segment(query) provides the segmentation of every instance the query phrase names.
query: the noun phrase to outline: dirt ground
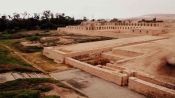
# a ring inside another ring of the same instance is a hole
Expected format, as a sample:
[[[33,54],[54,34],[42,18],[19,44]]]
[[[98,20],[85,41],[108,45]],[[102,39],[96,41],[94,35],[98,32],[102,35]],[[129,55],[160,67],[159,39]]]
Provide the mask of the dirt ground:
[[[38,53],[22,53],[22,56],[29,61],[33,63],[38,67],[48,72],[54,71],[58,71],[56,72],[61,71],[72,69],[70,67],[64,64],[58,64],[54,62],[53,61],[53,60],[46,58],[48,57],[43,56],[41,52],[36,52]]]
[[[68,89],[56,86],[55,84],[46,84],[52,87],[53,89],[51,91],[41,94],[46,96],[55,95],[60,96],[62,98],[88,98],[86,97],[81,95],[70,89]]]
[[[144,96],[132,91],[124,87],[121,87],[110,82],[99,78],[95,76],[89,74],[78,69],[72,69],[74,70],[70,70],[61,72],[54,72],[50,74],[51,76],[52,77],[63,82],[63,83],[67,84],[71,86],[75,89],[79,91],[90,98],[145,98]]]
[[[25,37],[25,40],[21,41],[21,45],[26,46],[37,46],[41,47],[58,46],[72,44],[88,42],[92,42],[97,41],[107,40],[114,39],[114,37],[102,36],[98,35],[94,36],[88,35],[75,34],[71,33],[62,33],[55,31],[47,31],[49,32],[41,31],[30,31],[26,32],[21,33],[23,32],[20,33],[24,34],[22,33],[26,34],[25,33],[31,36]]]

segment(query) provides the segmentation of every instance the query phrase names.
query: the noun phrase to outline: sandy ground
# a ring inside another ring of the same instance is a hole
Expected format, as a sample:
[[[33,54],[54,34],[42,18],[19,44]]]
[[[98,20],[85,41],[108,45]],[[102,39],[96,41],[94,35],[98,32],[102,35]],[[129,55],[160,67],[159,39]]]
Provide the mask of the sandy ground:
[[[56,79],[61,81],[70,85],[74,88],[78,90],[89,97],[90,98],[145,98],[144,96],[139,94],[132,91],[131,91],[125,87],[121,87],[112,83],[99,78],[91,75],[85,72],[81,71],[77,69],[73,69],[75,70],[64,71],[64,72],[51,73],[50,75]]]
[[[46,96],[51,95],[56,95],[61,97],[62,98],[88,98],[86,97],[81,95],[70,89],[68,89],[56,86],[55,84],[48,84],[46,85],[50,85],[53,89],[50,91],[42,94],[44,95],[48,95]]]
[[[148,36],[139,36],[141,37],[136,37],[128,38],[118,39],[103,41],[94,42],[82,43],[71,45],[69,45],[61,47],[54,47],[55,50],[57,50],[57,49],[62,51],[75,52],[79,52],[91,50],[105,48],[117,47],[122,46],[132,45],[134,44],[143,43],[155,40],[160,40],[165,38],[166,37],[162,37]]]

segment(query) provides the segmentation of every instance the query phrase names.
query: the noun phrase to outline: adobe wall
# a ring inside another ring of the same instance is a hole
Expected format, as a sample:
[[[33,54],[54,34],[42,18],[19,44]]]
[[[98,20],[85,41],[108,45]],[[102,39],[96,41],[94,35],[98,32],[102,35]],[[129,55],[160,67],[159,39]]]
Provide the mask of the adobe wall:
[[[156,77],[155,77],[152,75],[141,72],[134,72],[134,77],[135,77],[142,80],[152,83],[162,86],[172,89],[174,89],[175,91],[175,84],[165,82],[161,80]]]
[[[166,33],[163,29],[159,28],[161,29],[143,29],[145,28],[141,29],[113,29],[99,30],[83,30],[85,29],[81,30],[82,29],[78,30],[80,29],[74,29],[60,28],[62,29],[58,28],[57,31],[62,32],[70,33],[74,33],[77,34],[75,33],[82,34],[95,33],[99,32],[97,33],[103,32],[107,32],[105,33],[109,32],[122,33],[140,34],[144,35],[142,34],[149,35],[157,35],[161,34]]]
[[[43,55],[44,55],[49,58],[54,60],[54,62],[59,63],[63,63],[64,61],[65,55],[66,54],[60,51],[54,50],[53,48],[49,47],[45,47],[43,50]]]
[[[106,51],[110,51],[112,49],[109,47],[110,48],[106,47],[108,48],[104,47],[106,48],[97,49],[86,51],[75,52],[69,53],[67,54],[63,52],[58,49],[59,50],[54,50],[53,48],[48,47],[44,48],[43,53],[43,55],[44,55],[49,58],[53,59],[55,62],[60,63],[64,63],[65,59],[65,57],[72,57],[86,55],[87,54],[92,55],[101,54],[101,53]]]
[[[147,82],[137,78],[133,77],[129,77],[129,83],[128,88],[132,90],[145,95],[146,96],[156,98],[175,98],[175,90],[169,89],[162,86],[157,85],[152,83]]]
[[[126,74],[123,74],[118,72],[112,71],[108,71],[110,70],[100,68],[86,63],[82,62],[79,61],[68,57],[65,59],[65,63],[70,65],[76,68],[78,68],[89,73],[101,78],[106,80],[109,81],[110,81],[116,84],[121,86],[126,85],[127,85],[127,82],[128,78]]]
[[[44,47],[43,51],[43,55],[44,55],[49,58],[54,59],[54,55],[53,48],[51,47]]]

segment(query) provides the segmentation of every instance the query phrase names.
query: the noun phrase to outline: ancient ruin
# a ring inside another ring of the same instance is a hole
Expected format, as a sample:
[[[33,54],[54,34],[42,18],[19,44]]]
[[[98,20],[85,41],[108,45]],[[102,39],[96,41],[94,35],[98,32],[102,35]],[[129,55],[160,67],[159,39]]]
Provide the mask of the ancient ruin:
[[[162,21],[156,20],[156,18],[152,20],[146,20],[144,19],[140,21],[134,20],[136,21],[127,20],[119,21],[121,20],[108,21],[104,20],[94,21],[90,21],[82,22],[80,25],[76,26],[68,26],[64,28],[59,28],[56,30],[63,32],[70,32],[74,33],[83,32],[107,32],[124,33],[128,33],[141,34],[154,35],[158,35],[163,33],[167,33],[166,31],[166,27],[170,26],[170,23],[169,23]]]
[[[67,32],[92,32],[90,33],[97,32],[108,32],[123,33],[127,32],[134,33],[139,33],[143,34],[143,36],[110,40],[77,44],[59,47],[45,47],[43,53],[46,56],[52,59],[58,63],[64,63],[80,69],[101,78],[114,83],[121,86],[128,86],[128,88],[137,92],[143,94],[147,96],[159,98],[175,98],[175,57],[174,44],[175,38],[171,36],[164,36],[172,30],[173,24],[155,20],[149,21],[143,20],[138,22],[128,21],[102,22],[102,21],[83,22],[80,26],[68,26],[65,28],[58,28],[58,31]],[[153,35],[160,35],[158,36],[151,36]]]

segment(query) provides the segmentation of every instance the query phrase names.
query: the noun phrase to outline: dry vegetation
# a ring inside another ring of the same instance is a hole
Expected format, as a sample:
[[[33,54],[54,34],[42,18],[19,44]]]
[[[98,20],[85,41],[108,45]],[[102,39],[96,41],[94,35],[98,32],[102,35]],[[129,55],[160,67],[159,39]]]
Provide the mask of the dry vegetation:
[[[69,98],[71,95],[71,98],[85,98],[84,96],[80,95],[65,85],[63,84],[59,81],[51,79],[45,78],[35,79],[37,78],[33,78],[29,79],[19,79],[0,84],[0,98],[61,98]]]
[[[12,34],[3,37],[3,41],[2,38],[0,44],[1,44],[8,47],[12,49],[10,53],[16,53],[22,57],[22,59],[23,59],[28,62],[30,66],[32,65],[39,69],[41,69],[47,72],[54,71],[59,71],[68,70],[69,68],[67,65],[54,63],[53,60],[49,59],[46,57],[42,55],[42,51],[43,47],[48,46],[61,46],[71,44],[81,43],[88,42],[97,41],[114,39],[109,37],[93,36],[79,35],[63,33],[59,33],[55,31],[47,31],[49,30],[41,31],[38,30],[34,31],[25,31]],[[22,65],[26,65],[21,63],[19,64],[15,64],[11,57],[10,59],[13,61],[11,64],[4,64],[0,62],[1,63],[0,66],[3,70],[13,71],[14,70],[21,71],[25,71],[32,70],[27,66],[19,66]],[[17,57],[15,58],[19,58],[21,57]],[[13,64],[13,66],[10,65]],[[3,58],[5,57],[0,57]]]

